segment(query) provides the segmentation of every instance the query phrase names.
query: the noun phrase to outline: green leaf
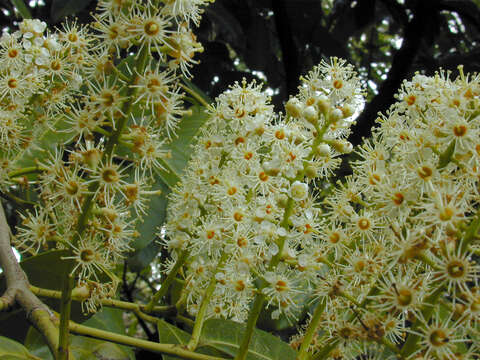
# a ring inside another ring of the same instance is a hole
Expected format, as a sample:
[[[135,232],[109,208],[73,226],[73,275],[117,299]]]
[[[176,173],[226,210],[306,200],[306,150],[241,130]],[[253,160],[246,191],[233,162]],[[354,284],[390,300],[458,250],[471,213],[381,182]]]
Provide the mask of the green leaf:
[[[189,109],[192,111],[192,115],[184,117],[180,123],[179,127],[176,132],[177,136],[166,148],[171,151],[172,158],[166,160],[166,162],[175,173],[174,175],[165,171],[160,171],[159,174],[164,181],[171,187],[177,183],[178,179],[183,172],[190,158],[191,152],[190,146],[195,142],[195,136],[199,133],[200,129],[208,119],[208,115],[204,107],[194,106]]]
[[[194,106],[189,109],[192,111],[192,115],[183,118],[176,133],[177,137],[170,143],[168,147],[172,152],[172,158],[166,161],[170,164],[180,173],[182,173],[190,158],[191,153],[190,146],[196,142],[195,137],[208,119],[209,116],[204,107],[200,106]]]
[[[234,356],[237,352],[243,339],[245,325],[230,320],[216,319],[210,319],[205,322],[200,341],[201,344],[205,344],[228,354]],[[286,343],[281,340],[277,337],[267,332],[261,330],[255,329],[249,348],[247,356],[247,360],[286,360],[290,359],[295,360],[296,356],[296,352]]]
[[[454,140],[453,139],[447,148],[439,157],[439,162],[437,167],[438,169],[442,169],[443,168],[449,164],[451,160],[455,150],[456,141]]]
[[[53,0],[51,7],[50,17],[54,23],[58,22],[58,21],[67,16],[72,15],[86,8],[92,0],[81,0],[83,1],[75,0]]]
[[[192,82],[185,77],[182,77],[182,81],[191,89],[199,95],[205,102],[210,104],[213,103],[213,100],[201,89]]]
[[[165,321],[160,319],[157,323],[157,327],[159,334],[159,343],[169,343],[174,344],[187,345],[189,340],[191,336],[189,333],[184,331]]]
[[[151,189],[155,190],[162,189],[162,194],[151,198],[148,213],[151,214],[136,226],[140,236],[133,242],[132,246],[136,251],[137,259],[133,262],[140,261],[133,266],[137,269],[141,267],[142,269],[149,264],[145,253],[139,254],[138,251],[144,248],[153,242],[159,229],[163,225],[166,216],[167,196],[171,189],[179,180],[190,158],[191,152],[190,147],[199,131],[201,127],[208,119],[208,115],[203,107],[197,106],[191,107],[192,115],[183,118],[177,130],[177,137],[167,146],[167,150],[170,150],[172,157],[165,161],[170,170],[157,171],[156,182]]]
[[[26,5],[25,4],[23,0],[10,0],[11,2],[17,10],[23,19],[31,19],[32,17],[30,11]]]
[[[41,335],[35,328],[31,326],[28,331],[25,339],[24,344],[29,351],[36,356],[44,360],[48,360],[53,359],[53,357],[48,347],[45,343]]]
[[[182,293],[183,289],[185,285],[183,282],[174,280],[172,283],[167,296],[171,297],[170,298],[169,303],[174,304],[175,304],[180,300]]]
[[[21,168],[35,166],[37,160],[48,159],[49,154],[53,154],[58,145],[63,144],[72,137],[72,133],[67,131],[66,131],[70,126],[63,120],[58,120],[54,126],[54,129],[47,129],[40,135],[35,137],[35,139],[24,151],[20,152],[16,159],[14,161],[14,167]]]
[[[3,360],[26,360],[39,359],[38,357],[34,356],[21,344],[17,342],[6,337],[0,336],[0,358]]]
[[[160,190],[163,192],[159,195],[152,196],[148,204],[149,206],[147,211],[148,215],[137,224],[136,230],[138,231],[139,235],[131,244],[134,249],[138,251],[146,247],[154,241],[159,228],[164,222],[166,215],[167,198],[166,197],[170,190],[161,179],[157,178],[151,189],[154,190]],[[149,264],[148,263],[142,262],[139,266],[143,265],[142,269]],[[142,258],[136,258],[141,262]],[[130,259],[131,254],[128,258]]]
[[[77,336],[71,335],[71,349],[76,360],[97,360],[101,359],[116,360],[135,360],[134,352],[130,348],[112,343],[81,336]],[[122,318],[122,311],[118,309],[104,308],[84,323],[84,325],[113,332],[121,334],[125,334],[125,328]],[[25,342],[25,346],[35,355],[44,360],[54,360],[51,355],[41,336],[35,328],[31,327],[27,335]]]
[[[189,333],[182,330],[169,323],[162,320],[157,321],[157,327],[159,335],[159,343],[180,344],[186,346],[189,341],[191,336]],[[222,357],[224,354],[218,351],[213,348],[207,347],[203,347],[201,348],[197,348],[196,352],[208,355]],[[179,358],[163,354],[162,357],[163,360],[175,360]]]
[[[272,307],[268,307],[261,312],[259,318],[257,322],[257,327],[258,327],[266,331],[276,331],[276,332],[280,331],[285,330],[292,327],[292,324],[288,320],[286,316],[282,314],[278,319],[272,319],[272,312],[276,309]]]
[[[205,322],[200,339],[198,351],[213,351],[231,356],[235,356],[240,346],[246,325],[229,320],[217,319],[210,319]],[[247,356],[247,360],[284,360],[295,359],[297,354],[289,345],[281,340],[277,337],[261,330],[255,329],[249,348]],[[172,343],[186,345],[190,338],[190,334],[160,319],[158,323],[159,338],[161,343]],[[172,357],[164,356],[164,360],[174,359]]]
[[[64,260],[61,258],[67,256],[68,252],[63,250],[53,250],[30,257],[20,262],[21,267],[26,273],[30,283],[35,286],[49,289],[60,290],[64,273],[70,270],[74,261],[70,260]]]
[[[114,332],[120,334],[125,334],[125,326],[123,320],[123,310],[119,309],[104,307],[92,317],[83,324],[83,325],[97,328],[98,329]]]
[[[189,340],[191,336],[190,334],[162,320],[157,321],[157,326],[159,337],[159,343],[165,343],[176,344],[187,345]],[[177,359],[177,357],[162,354],[162,360],[173,360]]]

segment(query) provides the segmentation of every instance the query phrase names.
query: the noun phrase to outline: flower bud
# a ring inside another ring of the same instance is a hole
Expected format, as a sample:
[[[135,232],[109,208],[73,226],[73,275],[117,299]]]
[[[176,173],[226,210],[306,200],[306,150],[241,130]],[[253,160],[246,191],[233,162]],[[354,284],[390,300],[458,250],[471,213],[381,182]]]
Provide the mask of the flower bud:
[[[286,102],[285,109],[288,115],[289,115],[296,118],[300,117],[302,110],[303,107],[301,103],[297,98],[293,97]]]
[[[354,107],[352,105],[346,104],[348,105],[344,105],[340,110],[341,110],[343,114],[343,118],[347,118],[353,115],[354,111]]]
[[[99,163],[100,163],[102,155],[101,151],[95,148],[84,151],[84,152],[81,153],[82,157],[82,161],[86,164],[87,164],[90,169],[95,170]]]
[[[281,165],[279,161],[277,160],[272,160],[270,161],[266,161],[263,163],[263,167],[265,171],[266,174],[272,176],[276,176],[280,173],[281,169]]]
[[[281,208],[285,208],[287,204],[288,200],[288,197],[284,194],[279,194],[276,199],[277,203],[277,205]]]
[[[321,96],[319,96],[317,100],[317,107],[321,113],[325,114],[324,115],[328,113],[328,111],[330,108],[330,102],[329,98],[323,95]]]
[[[324,143],[322,143],[317,146],[315,150],[316,154],[323,157],[324,156],[328,156],[330,153],[331,149],[329,145]]]
[[[313,179],[317,177],[318,176],[318,172],[316,168],[315,167],[311,165],[307,165],[305,169],[305,174],[308,178]]]
[[[329,119],[332,123],[335,123],[340,120],[343,119],[343,114],[341,110],[337,108],[333,110],[332,110],[330,114]]]
[[[291,186],[290,189],[289,194],[292,199],[296,201],[300,201],[305,199],[307,197],[308,193],[308,185],[299,181],[295,181]]]
[[[316,124],[318,120],[318,113],[314,106],[308,106],[303,110],[302,114],[303,116],[309,123]]]
[[[343,154],[347,154],[352,152],[353,148],[353,145],[349,142],[345,140],[336,140],[331,143],[335,150]]]
[[[87,284],[81,284],[73,289],[72,292],[72,297],[74,297],[78,299],[85,300],[89,298],[90,294],[90,290]]]
[[[99,208],[98,213],[113,222],[114,220],[118,218],[119,214],[118,213],[115,209],[113,209],[106,207],[104,207],[100,209]]]

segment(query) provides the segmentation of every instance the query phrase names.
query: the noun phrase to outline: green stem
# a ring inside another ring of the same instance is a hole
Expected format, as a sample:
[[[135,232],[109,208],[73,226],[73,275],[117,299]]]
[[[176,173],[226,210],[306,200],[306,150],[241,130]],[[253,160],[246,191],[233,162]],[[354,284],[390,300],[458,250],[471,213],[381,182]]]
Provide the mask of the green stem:
[[[33,206],[37,205],[37,203],[30,201],[22,199],[18,197],[10,192],[6,192],[4,193],[0,193],[0,196],[7,198],[15,202],[20,206],[25,207],[26,205]]]
[[[188,295],[188,288],[185,286],[183,286],[182,290],[181,290],[179,298],[175,304],[175,308],[177,309],[177,313],[184,313],[185,311],[186,303]]]
[[[131,337],[110,332],[77,324],[71,321],[69,327],[72,333],[91,337],[116,343],[147,350],[158,353],[162,353],[176,356],[183,359],[202,360],[226,360],[223,358],[201,354],[189,351],[185,349],[180,345],[174,344],[162,344],[141,339],[137,339]]]
[[[126,141],[122,138],[121,138],[118,143],[119,144],[126,147],[130,150],[132,150],[134,148],[134,144],[130,142]]]
[[[236,360],[245,360],[248,349],[249,343],[253,334],[253,330],[259,315],[262,309],[265,297],[260,291],[266,286],[265,280],[263,285],[259,287],[259,291],[255,298],[253,307],[249,314],[247,322],[247,326],[242,343],[235,359]],[[316,127],[317,135],[312,145],[312,148],[304,163],[304,169],[297,174],[295,178],[291,182],[298,180],[303,180],[305,173],[305,168],[310,160],[313,158],[317,146],[324,141],[323,137],[325,133],[330,125],[328,118],[322,128]],[[277,244],[279,249],[277,254],[271,259],[268,269],[270,272],[276,267],[282,258],[286,239],[286,237],[279,237]],[[293,199],[289,197],[285,209],[283,218],[280,224],[282,227],[288,231],[289,227],[289,219],[293,211],[295,203]]]
[[[134,303],[113,299],[101,299],[100,301],[103,307],[104,306],[131,311],[142,311],[146,312],[146,305]],[[40,288],[30,285],[30,290],[36,295],[40,297],[44,297],[57,299],[61,299],[62,295],[60,291],[53,290]],[[168,313],[174,310],[176,308],[173,306],[154,306],[151,311],[151,313]],[[75,289],[72,292],[72,300],[77,301],[81,301],[85,300],[85,298],[76,294]]]
[[[68,360],[69,335],[69,331],[68,326],[70,320],[71,308],[71,294],[73,287],[74,279],[71,275],[67,273],[63,280],[63,284],[61,300],[60,311],[59,337],[58,352],[58,360]]]
[[[71,292],[73,288],[73,276],[69,276],[68,281],[62,290],[62,294],[59,343],[59,359],[64,360],[68,359],[68,322],[70,319],[71,297]],[[111,158],[113,151],[119,140],[121,134],[127,122],[133,103],[132,99],[136,91],[134,87],[128,87],[126,99],[122,107],[122,113],[126,115],[120,119],[115,130],[108,139],[103,156],[103,160]],[[86,198],[80,215],[78,219],[77,228],[73,238],[73,244],[75,244],[83,233],[85,229],[94,202],[94,198],[98,188],[99,182],[92,182],[88,188],[90,195]],[[147,51],[144,47],[139,55],[137,66],[137,72],[142,73],[146,65]],[[132,75],[131,84],[135,81],[137,75]]]
[[[157,325],[158,322],[158,318],[146,314],[138,309],[137,309],[133,311],[139,318],[143,320],[154,324]]]
[[[29,10],[23,1],[24,0],[10,0],[12,4],[17,10],[23,19],[30,19],[32,18],[31,14]]]
[[[116,124],[116,129],[111,135],[107,144],[105,148],[105,152],[104,156],[108,159],[112,155],[115,145],[117,145],[119,141],[124,128],[127,123],[132,108],[133,102],[133,96],[136,91],[136,87],[128,86],[127,93],[122,108],[122,113],[126,115],[120,119],[118,124]],[[138,74],[142,74],[146,66],[148,56],[148,52],[147,47],[144,46],[138,56],[136,70]],[[130,80],[130,85],[133,85],[137,76],[133,74]]]
[[[278,245],[278,251],[276,255],[271,259],[268,270],[273,270],[277,266],[280,261],[282,257],[285,244],[286,238],[285,236],[281,236],[278,240],[277,247]],[[289,197],[286,205],[283,218],[280,224],[284,229],[288,231],[289,225],[289,219],[292,213],[295,203],[293,199]]]
[[[190,340],[187,346],[188,350],[194,351],[198,344],[203,326],[209,303],[212,296],[216,287],[217,282],[216,275],[221,269],[223,265],[227,258],[227,253],[223,253],[219,260],[210,280],[209,284],[203,296],[202,301],[198,313],[196,317],[191,339]]]
[[[31,166],[33,167],[28,167],[19,169],[8,173],[9,178],[13,178],[26,175],[35,173],[39,173],[48,170],[39,166]]]
[[[261,311],[266,298],[264,294],[258,293],[255,298],[253,305],[250,311],[243,339],[237,354],[233,360],[245,360],[247,356],[249,344],[252,337],[255,326]]]
[[[394,352],[398,354],[403,360],[403,358],[400,354],[400,350],[398,349],[396,345],[391,342],[386,338],[382,336],[381,338],[374,340],[377,342],[384,345]],[[365,308],[366,303],[364,302],[360,303],[349,294],[343,291],[340,291],[339,294],[341,296],[348,300],[356,306],[360,308]]]
[[[339,295],[346,299],[352,303],[356,306],[360,308],[364,306],[360,303],[349,294],[343,291],[341,291],[337,294]]]
[[[194,325],[194,321],[186,317],[181,315],[177,315],[175,318],[175,320],[180,322],[187,326],[191,330],[193,329]]]
[[[112,134],[108,131],[98,126],[94,128],[94,131],[107,137],[110,137],[111,135]]]
[[[206,102],[198,93],[189,87],[185,85],[180,83],[179,86],[183,89],[188,93],[200,103],[204,106],[209,109],[211,109],[211,105]]]
[[[313,340],[315,335],[317,332],[318,325],[326,305],[326,301],[320,301],[317,305],[309,325],[303,339],[297,358],[297,360],[307,360],[309,357],[308,349],[310,345]]]
[[[125,75],[115,66],[112,67],[112,68],[115,72],[119,78],[126,82],[128,82],[130,81],[129,77]]]
[[[170,286],[174,280],[178,272],[185,262],[189,255],[189,250],[183,250],[177,260],[174,266],[171,270],[166,278],[161,285],[160,290],[156,292],[149,303],[145,306],[145,312],[149,313],[152,312],[155,306],[166,294]]]
[[[420,260],[420,261],[429,266],[434,270],[442,270],[439,266],[438,264],[437,264],[430,258],[424,253],[422,251],[422,253],[416,256],[416,259]]]
[[[259,291],[255,298],[253,307],[250,312],[247,322],[247,327],[245,331],[241,345],[237,354],[234,360],[245,360],[250,342],[253,335],[253,331],[264,303],[266,297],[261,291],[267,284],[263,279],[263,284],[258,289]],[[276,267],[280,261],[283,255],[283,251],[285,244],[286,237],[280,237],[278,240],[278,252],[271,260],[268,269],[270,271]],[[287,230],[289,226],[289,219],[293,211],[293,208],[295,204],[293,199],[289,197],[287,202],[282,221],[280,225]]]

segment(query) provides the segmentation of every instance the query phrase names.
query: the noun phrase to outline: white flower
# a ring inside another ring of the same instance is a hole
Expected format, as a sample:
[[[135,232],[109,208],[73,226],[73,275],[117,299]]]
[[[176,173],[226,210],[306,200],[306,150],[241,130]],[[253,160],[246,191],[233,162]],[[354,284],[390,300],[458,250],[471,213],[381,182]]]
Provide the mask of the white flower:
[[[308,193],[308,185],[299,181],[295,181],[291,186],[290,189],[289,194],[292,199],[296,201],[300,201],[305,199],[307,197]]]
[[[318,146],[316,149],[316,154],[318,154],[320,156],[326,156],[330,155],[331,151],[331,149],[329,145],[324,143],[319,145]]]

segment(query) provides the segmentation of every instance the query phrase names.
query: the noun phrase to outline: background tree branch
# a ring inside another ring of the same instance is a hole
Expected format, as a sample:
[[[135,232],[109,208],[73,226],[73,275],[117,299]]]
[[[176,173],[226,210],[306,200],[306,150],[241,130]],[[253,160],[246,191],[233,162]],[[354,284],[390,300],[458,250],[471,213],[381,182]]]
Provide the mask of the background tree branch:
[[[349,141],[356,145],[361,143],[363,137],[369,137],[376,120],[378,112],[385,112],[394,101],[394,95],[399,88],[403,80],[408,77],[409,73],[421,46],[429,46],[425,40],[427,31],[431,29],[438,10],[434,6],[433,1],[427,0],[421,0],[416,2],[413,13],[413,17],[409,22],[405,29],[401,48],[396,52],[393,58],[391,67],[388,72],[386,80],[379,86],[378,93],[366,106],[362,113],[357,119],[356,125],[352,128],[352,132]]]
[[[288,94],[292,94],[296,93],[299,82],[300,69],[301,69],[299,52],[294,40],[292,32],[291,23],[286,5],[287,0],[277,0],[272,2],[276,27],[282,54],[283,65],[285,74],[286,96],[288,99]]]
[[[29,289],[30,285],[26,276],[17,261],[10,244],[10,230],[5,215],[3,207],[0,202],[0,266],[2,267],[6,282],[7,287],[5,292],[0,298],[0,311],[7,311],[11,309],[16,305],[20,306],[26,313],[26,317],[32,324],[42,335],[51,352],[56,356],[58,345],[58,329],[55,323],[56,319],[53,314],[44,303],[37,298]]]

